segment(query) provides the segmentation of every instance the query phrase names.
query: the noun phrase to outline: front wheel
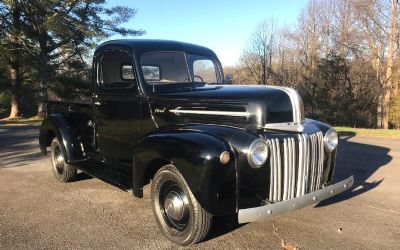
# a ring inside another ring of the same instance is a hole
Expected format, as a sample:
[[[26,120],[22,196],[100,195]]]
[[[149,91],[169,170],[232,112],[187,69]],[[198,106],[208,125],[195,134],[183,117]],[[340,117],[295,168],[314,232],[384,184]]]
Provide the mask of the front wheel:
[[[60,181],[61,182],[70,182],[76,176],[77,172],[76,168],[73,167],[69,165],[65,162],[65,158],[62,151],[60,143],[57,137],[56,137],[52,140],[51,147],[51,160],[53,172],[56,179]]]
[[[210,230],[212,219],[212,215],[202,208],[193,195],[185,180],[176,167],[172,165],[167,165],[158,170],[153,179],[151,190],[151,196],[153,212],[157,222],[163,234],[170,240],[180,245],[189,245],[197,243],[204,239]]]

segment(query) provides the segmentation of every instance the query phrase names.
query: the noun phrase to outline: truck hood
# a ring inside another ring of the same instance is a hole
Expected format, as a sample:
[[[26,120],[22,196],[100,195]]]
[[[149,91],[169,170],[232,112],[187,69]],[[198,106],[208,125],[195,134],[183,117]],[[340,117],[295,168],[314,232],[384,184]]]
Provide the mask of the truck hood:
[[[181,124],[198,123],[228,125],[239,127],[253,127],[301,132],[303,129],[304,114],[302,101],[296,91],[290,88],[273,86],[247,85],[205,85],[197,87],[187,88],[180,91],[164,93],[159,93],[150,98],[150,108],[154,121],[158,127],[176,124]]]

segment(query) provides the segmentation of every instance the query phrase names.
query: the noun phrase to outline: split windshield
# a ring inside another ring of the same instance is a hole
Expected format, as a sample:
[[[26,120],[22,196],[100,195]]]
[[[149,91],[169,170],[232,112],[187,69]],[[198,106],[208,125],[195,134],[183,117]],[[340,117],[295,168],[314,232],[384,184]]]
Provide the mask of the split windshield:
[[[215,62],[210,58],[205,56],[185,53],[183,52],[152,52],[143,54],[141,58],[141,64],[143,76],[146,82],[151,85],[161,85],[179,83],[201,82],[206,83],[220,83],[218,75],[218,68]]]

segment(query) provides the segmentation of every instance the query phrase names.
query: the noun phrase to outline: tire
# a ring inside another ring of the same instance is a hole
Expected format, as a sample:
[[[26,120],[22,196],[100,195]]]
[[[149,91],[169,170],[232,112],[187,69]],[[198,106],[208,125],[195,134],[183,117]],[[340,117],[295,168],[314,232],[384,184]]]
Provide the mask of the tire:
[[[61,149],[61,145],[57,137],[52,140],[52,141],[50,149],[51,153],[50,155],[51,157],[51,162],[53,171],[55,178],[61,182],[62,182],[66,183],[72,181],[75,177],[77,173],[77,169],[69,165],[65,162],[65,159]]]
[[[172,165],[166,165],[157,171],[153,179],[151,189],[151,199],[153,212],[157,223],[161,231],[168,239],[177,244],[184,246],[195,244],[203,240],[210,230],[212,221],[212,215],[202,208],[192,193],[185,180],[176,167]]]

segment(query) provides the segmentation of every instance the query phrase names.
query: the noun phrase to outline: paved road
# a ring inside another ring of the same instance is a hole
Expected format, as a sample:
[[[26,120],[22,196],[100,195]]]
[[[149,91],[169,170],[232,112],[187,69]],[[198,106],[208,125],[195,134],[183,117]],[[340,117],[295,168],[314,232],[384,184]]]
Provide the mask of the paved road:
[[[159,232],[152,215],[149,198],[149,187],[145,187],[145,199],[134,199],[130,193],[124,192],[99,180],[80,174],[79,180],[68,184],[62,184],[56,181],[51,171],[49,159],[40,155],[37,146],[37,127],[2,125],[0,129],[0,249],[17,248],[44,248],[48,249],[61,248],[75,249],[104,248],[130,249],[143,248],[175,248],[176,246],[164,238]],[[287,244],[307,249],[339,248],[344,249],[398,249],[400,240],[400,141],[391,139],[356,137],[349,133],[341,143],[336,175],[336,179],[344,178],[351,174],[355,174],[356,182],[352,190],[313,207],[305,208],[269,221],[259,222],[238,226],[232,218],[216,218],[211,235],[203,242],[194,248],[267,248],[280,249],[282,240]]]

